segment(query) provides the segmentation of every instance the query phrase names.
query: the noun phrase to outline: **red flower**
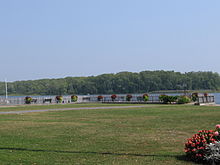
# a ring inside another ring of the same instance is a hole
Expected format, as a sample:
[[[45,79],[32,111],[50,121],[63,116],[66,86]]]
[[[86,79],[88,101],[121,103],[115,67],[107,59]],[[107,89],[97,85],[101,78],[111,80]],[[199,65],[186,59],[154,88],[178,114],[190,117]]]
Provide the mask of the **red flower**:
[[[110,97],[113,99],[116,99],[117,97],[118,96],[114,94]]]
[[[186,143],[185,144],[185,148],[184,150],[189,158],[196,161],[201,161],[203,158],[205,150],[205,147],[207,144],[214,143],[217,141],[218,141],[218,137],[214,135],[214,131],[212,130],[200,130],[202,131],[198,131],[198,133],[194,135],[193,136],[192,138],[188,139]]]
[[[97,97],[98,101],[101,101],[104,97],[100,95]]]
[[[99,95],[101,96],[96,97],[99,99],[103,99],[103,96]]]

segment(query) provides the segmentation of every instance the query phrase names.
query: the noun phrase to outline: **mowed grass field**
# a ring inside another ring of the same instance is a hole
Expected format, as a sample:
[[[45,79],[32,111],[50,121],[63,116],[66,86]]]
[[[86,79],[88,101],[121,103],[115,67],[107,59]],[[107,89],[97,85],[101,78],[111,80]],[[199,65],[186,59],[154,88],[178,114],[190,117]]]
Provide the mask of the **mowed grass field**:
[[[45,104],[39,105],[35,104],[27,105],[8,106],[0,106],[0,112],[11,111],[17,111],[34,110],[38,110],[43,109],[41,110],[47,109],[51,109],[68,108],[72,108],[89,107],[103,107],[111,106],[109,107],[116,106],[126,106],[129,104],[110,104],[94,103],[83,103],[85,104],[79,103],[75,103],[77,104]]]
[[[0,164],[23,165],[60,165],[86,165],[103,164],[109,165],[113,164],[136,165],[142,164],[169,165],[190,165],[195,163],[185,160],[183,149],[185,141],[199,130],[206,129],[214,129],[215,125],[220,123],[220,107],[204,106],[176,105],[147,105],[143,108],[113,109],[91,110],[56,111],[19,114],[11,115],[0,115]],[[48,106],[37,106],[37,109],[59,108],[87,106],[96,106],[87,104],[85,105],[59,105],[57,108],[56,105]],[[33,109],[33,106],[20,107],[0,108],[2,110],[7,111]],[[98,104],[98,106],[107,106]]]

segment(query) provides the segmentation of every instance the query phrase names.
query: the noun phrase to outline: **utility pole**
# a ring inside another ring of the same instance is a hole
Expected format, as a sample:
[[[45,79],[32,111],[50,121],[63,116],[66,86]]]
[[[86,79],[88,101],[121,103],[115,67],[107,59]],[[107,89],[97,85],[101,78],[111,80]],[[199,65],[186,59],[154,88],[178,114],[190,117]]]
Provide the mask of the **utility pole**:
[[[7,85],[7,79],[5,79],[5,93],[6,103],[8,103],[8,98]]]

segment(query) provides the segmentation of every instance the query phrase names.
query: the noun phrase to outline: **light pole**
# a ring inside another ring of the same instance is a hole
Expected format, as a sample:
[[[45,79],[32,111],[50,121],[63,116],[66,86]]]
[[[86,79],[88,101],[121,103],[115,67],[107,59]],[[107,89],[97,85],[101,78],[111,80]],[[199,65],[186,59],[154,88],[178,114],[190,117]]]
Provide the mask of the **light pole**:
[[[8,98],[7,85],[7,79],[5,79],[5,92],[6,104],[8,104]]]

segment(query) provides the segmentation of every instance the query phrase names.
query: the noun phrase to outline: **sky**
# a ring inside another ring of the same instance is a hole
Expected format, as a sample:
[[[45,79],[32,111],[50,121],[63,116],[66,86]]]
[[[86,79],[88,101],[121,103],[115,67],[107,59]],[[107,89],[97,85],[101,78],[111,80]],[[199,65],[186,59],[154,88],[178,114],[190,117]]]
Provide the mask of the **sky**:
[[[94,76],[106,73],[115,73],[124,71],[137,72],[148,70],[172,70],[180,72],[201,71],[211,71],[220,73],[220,6],[220,0],[214,0],[211,1],[203,0],[94,0],[0,0],[0,81],[6,80],[10,81],[31,80],[47,78],[58,78],[82,76]]]

